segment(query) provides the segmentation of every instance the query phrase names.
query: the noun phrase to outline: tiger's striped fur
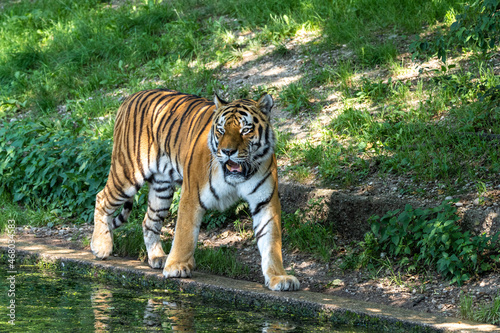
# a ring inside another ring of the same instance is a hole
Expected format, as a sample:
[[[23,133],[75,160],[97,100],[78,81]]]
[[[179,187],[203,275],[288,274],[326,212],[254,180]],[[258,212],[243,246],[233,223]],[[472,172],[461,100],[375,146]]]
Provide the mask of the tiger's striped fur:
[[[257,101],[243,99],[227,103],[215,97],[214,102],[195,96],[168,90],[157,90],[140,91],[127,99],[118,110],[114,132],[114,142],[110,172],[105,188],[97,195],[91,249],[98,258],[105,259],[112,253],[112,230],[126,222],[132,208],[133,197],[145,183],[149,183],[148,208],[143,223],[144,238],[148,254],[148,264],[155,269],[164,267],[163,274],[167,277],[190,277],[195,266],[193,257],[204,212],[208,209],[225,210],[240,198],[247,200],[252,215],[254,232],[261,257],[261,262],[266,285],[273,290],[298,290],[300,284],[296,278],[286,274],[282,263],[281,242],[281,208],[278,195],[276,159],[274,153],[275,137],[269,121],[270,112],[273,105],[272,97],[266,94]],[[173,243],[168,258],[162,249],[160,238],[162,223],[167,214],[175,189],[181,185],[181,195]],[[114,219],[114,213],[122,205],[124,210]]]

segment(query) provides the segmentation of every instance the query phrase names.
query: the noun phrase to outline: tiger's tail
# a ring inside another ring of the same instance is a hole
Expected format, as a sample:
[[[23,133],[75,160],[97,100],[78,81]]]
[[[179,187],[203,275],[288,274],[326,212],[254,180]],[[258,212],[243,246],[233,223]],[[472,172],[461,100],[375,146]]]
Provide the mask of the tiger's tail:
[[[129,200],[124,203],[122,210],[119,215],[116,216],[113,220],[112,226],[114,230],[115,229],[128,222],[128,219],[130,215],[131,211],[133,207],[133,200]]]

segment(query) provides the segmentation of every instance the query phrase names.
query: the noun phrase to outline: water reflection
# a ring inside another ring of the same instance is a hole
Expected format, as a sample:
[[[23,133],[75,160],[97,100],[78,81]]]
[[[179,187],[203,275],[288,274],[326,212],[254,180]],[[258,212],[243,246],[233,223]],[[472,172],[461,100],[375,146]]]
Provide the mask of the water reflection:
[[[108,332],[110,328],[109,325],[110,304],[112,303],[112,292],[107,288],[101,285],[96,285],[92,290],[91,296],[90,298],[95,320],[94,323],[94,328],[95,332],[99,333],[104,332]]]
[[[297,325],[284,321],[262,318],[258,321],[254,321],[255,314],[250,314],[239,316],[243,311],[220,309],[214,312],[209,306],[196,306],[187,300],[175,300],[176,296],[166,290],[164,295],[158,295],[154,298],[148,298],[146,302],[139,292],[132,298],[125,302],[123,291],[119,289],[114,291],[119,297],[113,297],[113,290],[105,285],[97,284],[92,287],[90,299],[94,316],[94,332],[107,332],[115,330],[118,322],[120,327],[123,323],[123,318],[117,322],[117,315],[124,311],[123,307],[134,308],[129,302],[145,305],[142,320],[144,330],[180,332],[197,332],[197,323],[199,329],[205,330],[207,325],[215,329],[219,325],[232,327],[231,330],[246,329],[256,324],[261,327],[251,330],[257,332],[270,333],[296,331]],[[223,331],[225,327],[220,327],[214,331]]]
[[[322,332],[367,332],[366,330],[334,327],[328,323],[318,323],[315,319],[290,316],[234,306],[231,302],[223,304],[204,301],[200,297],[164,290],[156,290],[115,287],[80,278],[67,272],[65,277],[58,273],[45,274],[44,271],[32,270],[25,268],[16,278],[16,322],[15,327],[0,319],[0,332],[69,332],[73,331],[90,332],[223,332]],[[5,311],[8,303],[7,293],[0,293],[0,312]],[[0,279],[6,279],[6,272],[0,270]]]
[[[195,321],[194,310],[190,307],[185,307],[177,303],[163,300],[148,299],[144,314],[144,324],[149,327],[163,327],[168,326],[174,332],[195,332]],[[166,323],[162,323],[162,317],[166,319]]]

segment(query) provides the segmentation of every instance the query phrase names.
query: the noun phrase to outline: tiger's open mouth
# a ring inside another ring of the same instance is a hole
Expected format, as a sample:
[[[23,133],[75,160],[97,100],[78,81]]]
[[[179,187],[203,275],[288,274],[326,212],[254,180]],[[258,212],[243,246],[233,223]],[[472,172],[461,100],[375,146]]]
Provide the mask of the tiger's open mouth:
[[[228,160],[225,165],[226,169],[226,172],[235,173],[242,173],[243,171],[243,166],[230,160]]]

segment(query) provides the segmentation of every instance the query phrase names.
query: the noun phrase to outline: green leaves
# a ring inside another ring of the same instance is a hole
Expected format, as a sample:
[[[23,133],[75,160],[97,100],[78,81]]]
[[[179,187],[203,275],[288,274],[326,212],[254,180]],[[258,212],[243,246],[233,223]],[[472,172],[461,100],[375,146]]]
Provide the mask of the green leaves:
[[[437,55],[445,64],[447,60],[447,55],[450,49],[460,47],[468,47],[481,50],[485,54],[489,49],[494,49],[498,41],[500,34],[500,15],[498,15],[499,0],[484,0],[482,1],[476,1],[472,4],[466,7],[464,12],[456,16],[456,20],[450,27],[443,37],[440,33],[430,42],[420,39],[416,40],[409,46],[414,58],[421,55]]]
[[[443,202],[440,206],[428,209],[414,209],[408,204],[403,211],[398,210],[389,212],[381,218],[376,216],[371,219],[371,229],[373,234],[378,240],[376,251],[380,252],[385,251],[391,256],[400,256],[400,263],[410,264],[416,267],[420,265],[435,266],[438,272],[452,281],[460,284],[467,280],[473,275],[488,271],[498,264],[500,256],[499,243],[500,233],[490,236],[484,235],[472,236],[469,231],[463,233],[457,222],[460,219],[456,213],[456,208],[447,202]]]
[[[80,125],[70,120],[52,123],[47,122],[35,123],[23,120],[3,124],[0,133],[0,165],[0,193],[6,192],[12,194],[14,201],[30,206],[41,206],[53,211],[56,215],[66,217],[78,217],[88,222],[92,219],[95,196],[105,183],[111,158],[111,140],[99,138],[93,135],[92,131],[84,131]]]

